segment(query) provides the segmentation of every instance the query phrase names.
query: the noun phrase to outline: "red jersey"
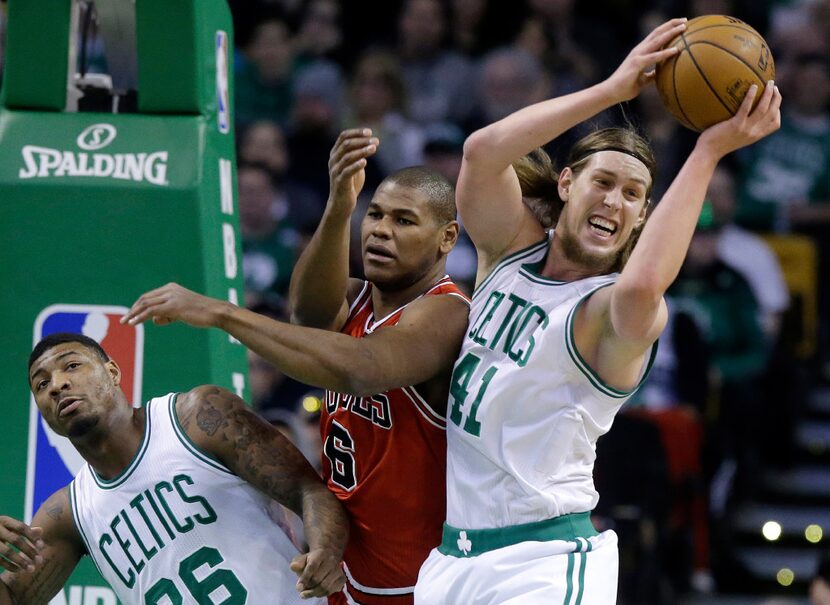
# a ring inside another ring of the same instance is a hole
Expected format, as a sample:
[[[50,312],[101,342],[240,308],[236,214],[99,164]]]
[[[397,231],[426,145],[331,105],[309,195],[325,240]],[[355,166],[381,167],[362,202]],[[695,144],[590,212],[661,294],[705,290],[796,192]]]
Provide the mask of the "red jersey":
[[[350,533],[344,556],[347,585],[342,592],[329,597],[329,604],[408,605],[413,602],[413,592],[420,567],[432,549],[439,544],[445,515],[446,441],[446,419],[431,409],[413,386],[407,386],[371,396],[359,397],[326,391],[321,417],[321,431],[323,443],[323,474],[329,488],[343,504],[350,517]],[[351,308],[342,332],[358,338],[397,323],[406,305],[383,318],[374,318],[370,285],[367,281]],[[470,301],[446,275],[420,296],[451,295]]]

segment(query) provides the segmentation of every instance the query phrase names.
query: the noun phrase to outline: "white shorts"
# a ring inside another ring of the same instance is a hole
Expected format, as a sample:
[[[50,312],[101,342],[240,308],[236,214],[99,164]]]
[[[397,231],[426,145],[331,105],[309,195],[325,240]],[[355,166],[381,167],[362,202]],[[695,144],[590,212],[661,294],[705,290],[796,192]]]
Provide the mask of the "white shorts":
[[[619,560],[616,533],[609,530],[596,536],[568,541],[560,540],[523,542],[483,553],[474,557],[464,558],[442,554],[438,549],[433,549],[421,568],[415,590],[415,605],[612,605],[616,604]]]

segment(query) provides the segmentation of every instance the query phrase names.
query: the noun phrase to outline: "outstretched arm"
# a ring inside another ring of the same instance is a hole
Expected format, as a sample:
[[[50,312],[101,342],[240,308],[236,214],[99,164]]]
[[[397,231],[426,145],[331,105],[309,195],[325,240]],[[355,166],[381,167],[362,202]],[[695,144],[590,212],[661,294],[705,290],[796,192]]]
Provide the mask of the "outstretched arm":
[[[674,19],[658,27],[633,49],[614,74],[602,83],[575,93],[528,106],[472,134],[465,143],[463,161],[457,189],[457,204],[463,222],[476,246],[479,257],[479,277],[504,256],[539,240],[542,236],[542,228],[523,203],[517,176],[510,164],[531,151],[551,141],[567,130],[615,104],[635,97],[643,86],[653,79],[655,73],[643,71],[677,53],[677,48],[661,48],[685,28],[685,19]]]
[[[366,159],[375,153],[379,140],[372,137],[370,129],[353,129],[341,132],[331,152],[329,161],[330,191],[324,215],[309,244],[303,252],[292,273],[289,292],[289,303],[293,322],[303,325],[325,329],[339,330],[346,318],[348,311],[350,223],[365,177]]]
[[[58,593],[73,571],[83,552],[83,545],[72,521],[67,487],[54,494],[42,505],[29,525],[8,517],[0,517],[0,555],[3,559],[2,564],[7,570],[0,576],[0,605],[45,605]]]
[[[363,396],[383,392],[391,388],[419,384],[434,377],[452,364],[459,350],[466,326],[468,309],[466,302],[455,296],[431,296],[422,298],[410,304],[402,315],[397,325],[386,328],[360,339],[336,332],[286,324],[225,302],[200,295],[175,284],[168,284],[139,298],[123,320],[136,323],[151,319],[160,324],[181,321],[197,327],[217,327],[227,332],[291,377],[304,383],[345,393]]]
[[[693,235],[711,177],[718,162],[727,154],[755,142],[780,128],[780,113],[781,95],[771,80],[765,88],[756,108],[751,110],[753,101],[760,92],[754,85],[747,94],[737,114],[731,119],[715,125],[701,134],[694,149],[649,219],[632,254],[613,290],[611,318],[615,334],[635,341],[644,336],[649,340],[648,328],[665,292],[678,275]]]
[[[302,597],[325,596],[340,589],[345,581],[340,565],[348,534],[348,519],[338,500],[327,488],[302,454],[276,429],[245,405],[243,401],[228,391],[214,386],[202,386],[178,397],[176,411],[183,428],[197,446],[213,455],[233,472],[259,490],[297,513],[303,521],[310,552],[294,557],[291,567],[299,576],[297,587]]]
[[[689,246],[712,174],[719,160],[727,154],[761,139],[779,128],[781,95],[773,83],[769,81],[755,109],[751,109],[758,87],[751,87],[735,117],[711,127],[701,134],[694,149],[645,226],[639,240],[617,282],[613,286],[594,294],[576,316],[575,333],[577,347],[591,358],[590,365],[604,377],[631,376],[633,371],[641,366],[642,354],[655,342],[666,323],[666,312],[663,295],[678,274]]]

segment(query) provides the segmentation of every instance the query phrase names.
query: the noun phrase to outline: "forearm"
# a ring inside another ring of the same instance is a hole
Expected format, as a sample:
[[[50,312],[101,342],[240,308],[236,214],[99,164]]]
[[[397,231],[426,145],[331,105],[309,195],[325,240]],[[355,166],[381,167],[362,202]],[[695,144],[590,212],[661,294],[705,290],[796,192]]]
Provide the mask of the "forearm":
[[[269,319],[242,308],[227,304],[216,321],[216,326],[224,330],[289,376],[303,383],[340,392],[359,395],[370,394],[384,390],[382,369],[364,340],[328,330],[293,325]]]
[[[704,149],[696,148],[689,157],[649,219],[617,283],[620,289],[630,288],[635,291],[641,292],[655,299],[660,299],[677,276],[683,263],[697,224],[709,182],[719,158]]]
[[[324,485],[317,482],[310,482],[303,491],[301,516],[302,516],[306,539],[310,550],[323,549],[333,552],[337,557],[341,559],[348,537],[348,519],[342,506],[335,496]]]
[[[289,291],[289,303],[293,320],[300,324],[324,328],[328,328],[334,322],[347,295],[349,272],[350,214],[338,213],[329,206],[309,244],[303,252],[292,273]]]
[[[489,171],[501,171],[508,167],[511,163],[535,149],[546,144],[574,126],[590,118],[618,102],[610,84],[606,81],[589,88],[571,94],[537,103],[520,110],[474,133],[465,144],[465,161],[479,169]]]

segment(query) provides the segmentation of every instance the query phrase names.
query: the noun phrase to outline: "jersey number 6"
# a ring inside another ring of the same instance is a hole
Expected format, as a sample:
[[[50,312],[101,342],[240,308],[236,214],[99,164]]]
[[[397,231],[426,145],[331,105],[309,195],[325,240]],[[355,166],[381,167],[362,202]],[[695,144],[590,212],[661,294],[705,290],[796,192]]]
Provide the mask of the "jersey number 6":
[[[356,485],[355,461],[353,454],[355,450],[353,440],[347,429],[337,422],[333,421],[324,445],[324,453],[331,467],[331,481],[346,490],[351,491]]]

